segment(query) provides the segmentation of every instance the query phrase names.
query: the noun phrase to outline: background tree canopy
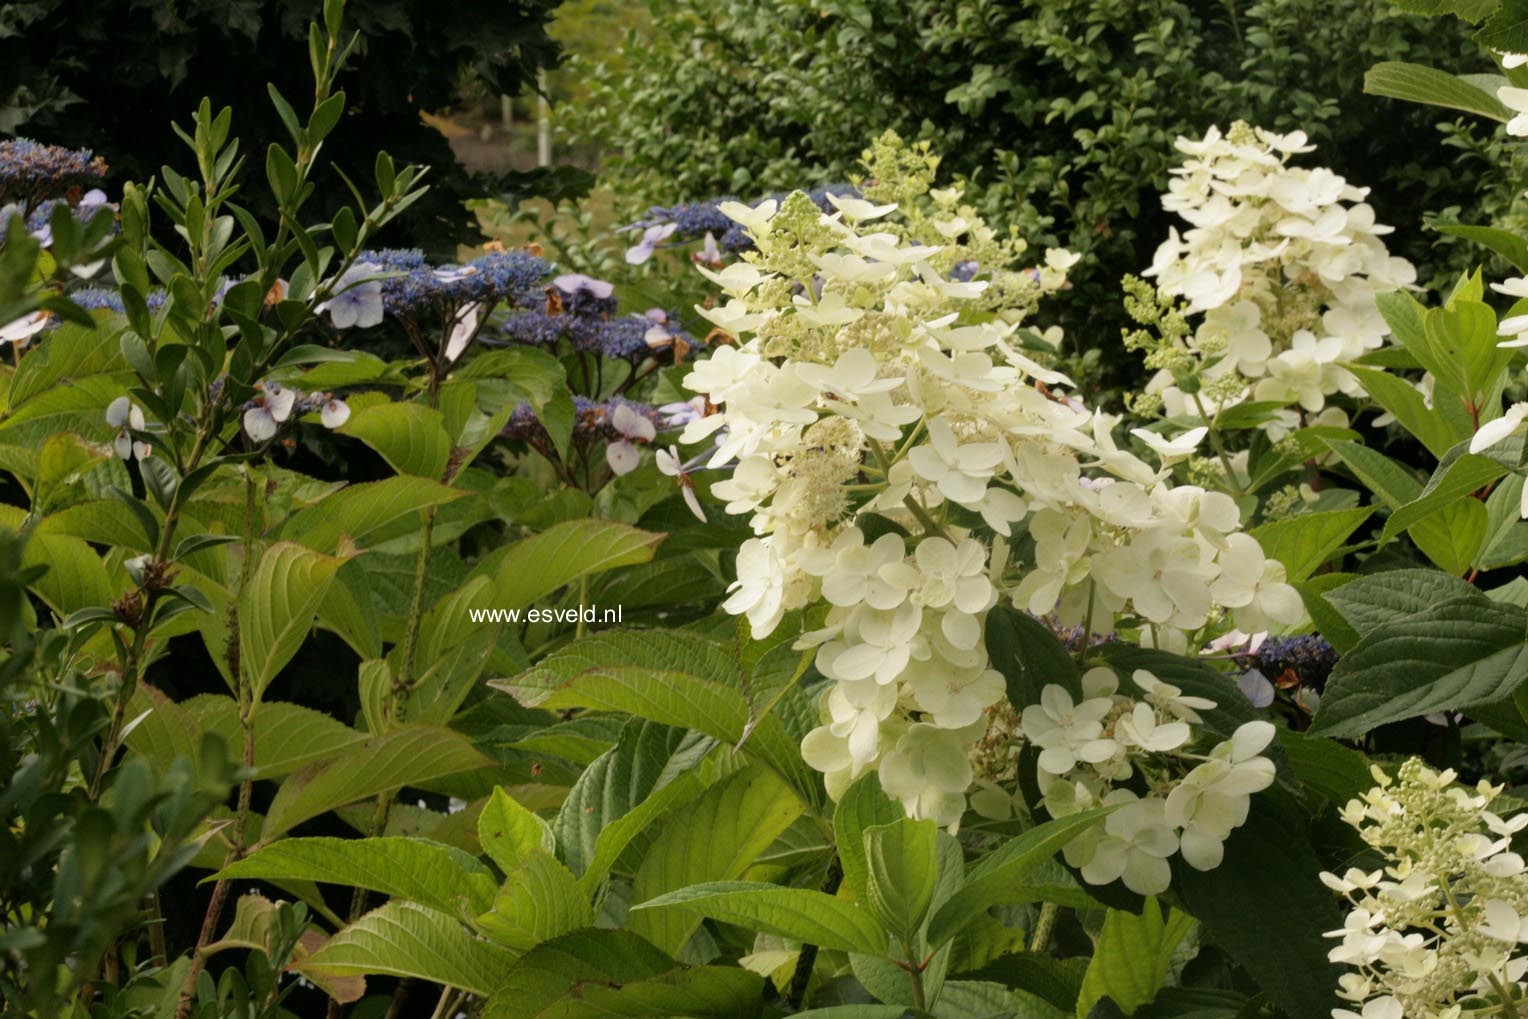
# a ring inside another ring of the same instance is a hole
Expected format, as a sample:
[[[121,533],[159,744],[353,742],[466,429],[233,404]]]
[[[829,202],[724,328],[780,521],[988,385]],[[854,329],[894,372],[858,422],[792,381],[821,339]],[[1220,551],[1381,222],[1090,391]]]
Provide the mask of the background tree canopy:
[[[1369,186],[1380,221],[1399,228],[1391,247],[1414,261],[1436,266],[1439,280],[1479,255],[1460,248],[1456,262],[1427,252],[1437,239],[1410,210],[1433,209],[1435,218],[1473,223],[1512,219],[1518,195],[1509,183],[1517,168],[1483,125],[1438,111],[1362,94],[1363,73],[1378,61],[1404,59],[1435,66],[1459,66],[1469,41],[1384,5],[1352,0],[1276,0],[1248,5],[1199,0],[994,0],[956,4],[933,0],[676,0],[654,4],[651,30],[631,33],[616,62],[579,68],[591,81],[591,100],[562,114],[572,131],[608,153],[604,180],[640,200],[665,204],[729,193],[745,197],[802,185],[840,182],[852,172],[866,137],[886,128],[933,142],[947,172],[972,177],[971,196],[994,223],[1017,226],[1032,243],[1062,244],[1089,257],[1075,270],[1063,322],[1087,346],[1115,336],[1126,321],[1115,291],[1121,276],[1147,266],[1169,223],[1156,198],[1175,160],[1174,139],[1242,118],[1276,131],[1305,130],[1319,147],[1320,159],[1358,185]]]
[[[266,94],[268,81],[294,98],[311,90],[311,72],[304,58],[309,23],[320,13],[320,0],[127,0],[106,5],[83,0],[6,4],[0,14],[0,131],[97,151],[108,159],[115,180],[144,179],[156,173],[176,145],[168,124],[183,121],[204,94],[239,111],[238,130],[247,137],[274,137],[283,129]],[[446,139],[420,115],[449,105],[465,72],[499,92],[515,94],[532,87],[537,67],[555,65],[561,51],[546,31],[556,0],[466,0],[446,5],[423,0],[369,0],[350,11],[348,24],[362,36],[345,78],[349,115],[326,144],[325,156],[354,181],[368,177],[377,145],[384,143],[398,160],[431,166],[432,189],[391,240],[439,250],[471,238],[464,198],[526,185],[525,181],[474,179],[457,165]],[[348,193],[338,177],[325,175],[320,200],[342,200]]]

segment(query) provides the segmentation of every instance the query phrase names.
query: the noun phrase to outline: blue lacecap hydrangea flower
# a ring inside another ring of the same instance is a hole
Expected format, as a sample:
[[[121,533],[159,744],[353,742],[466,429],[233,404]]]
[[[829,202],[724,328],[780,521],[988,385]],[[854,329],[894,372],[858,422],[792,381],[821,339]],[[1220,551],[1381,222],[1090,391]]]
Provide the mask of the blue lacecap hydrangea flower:
[[[45,199],[63,197],[72,190],[92,188],[102,183],[107,173],[107,163],[89,150],[79,150],[44,144],[25,138],[16,138],[0,142],[0,202],[18,200],[30,207]]]
[[[722,251],[735,252],[751,249],[753,245],[742,226],[724,215],[719,208],[722,203],[740,200],[733,196],[721,196],[707,201],[684,203],[668,207],[653,206],[645,218],[622,229],[645,231],[653,227],[673,223],[676,228],[668,239],[673,242],[701,239],[708,233],[714,235]],[[858,189],[846,184],[835,184],[807,191],[812,201],[827,214],[836,211],[826,197],[830,193],[842,197],[859,197]],[[769,194],[747,203],[755,207],[769,200],[781,201],[791,193],[783,191]]]

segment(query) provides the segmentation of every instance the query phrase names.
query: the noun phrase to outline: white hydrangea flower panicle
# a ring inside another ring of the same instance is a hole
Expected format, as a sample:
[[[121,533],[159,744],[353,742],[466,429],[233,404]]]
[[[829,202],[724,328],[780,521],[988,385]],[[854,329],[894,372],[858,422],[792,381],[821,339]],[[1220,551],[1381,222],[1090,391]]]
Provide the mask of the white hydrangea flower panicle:
[[[1048,813],[1057,818],[1096,807],[1122,804],[1099,825],[1066,845],[1063,856],[1091,884],[1106,884],[1119,880],[1137,894],[1152,895],[1166,891],[1170,880],[1170,858],[1178,854],[1195,869],[1209,870],[1220,864],[1223,842],[1247,820],[1252,796],[1274,783],[1275,767],[1262,753],[1276,734],[1271,722],[1245,722],[1228,739],[1207,748],[1201,712],[1215,709],[1216,701],[1188,694],[1144,669],[1133,670],[1131,688],[1122,690],[1112,669],[1101,665],[1080,678],[1084,699],[1078,704],[1061,684],[1046,685],[1038,704],[1023,708],[1020,724],[1024,738],[1037,749],[1037,781]]]
[[[1260,426],[1275,440],[1324,413],[1321,424],[1346,424],[1330,397],[1363,395],[1362,386],[1343,366],[1385,343],[1389,331],[1374,298],[1413,285],[1417,273],[1407,261],[1391,255],[1382,238],[1392,230],[1377,223],[1366,193],[1327,168],[1290,165],[1290,157],[1313,150],[1300,132],[1282,136],[1239,122],[1224,134],[1213,127],[1202,140],[1179,138],[1177,148],[1187,157],[1174,173],[1162,206],[1188,223],[1184,231],[1172,228],[1143,275],[1155,281],[1155,291],[1129,280],[1131,314],[1157,334],[1142,329],[1127,336],[1127,344],[1148,351],[1147,366],[1157,370],[1133,405],[1140,412],[1203,419],[1246,400],[1285,405]]]
[[[1528,826],[1528,812],[1505,818],[1490,809],[1503,791],[1484,782],[1472,789],[1459,784],[1453,770],[1437,772],[1413,757],[1392,777],[1376,766],[1373,770],[1376,786],[1342,808],[1341,815],[1371,848],[1377,868],[1351,867],[1342,874],[1322,873],[1322,882],[1347,900],[1349,911],[1342,928],[1326,934],[1334,943],[1328,958],[1352,970],[1341,977],[1339,995],[1351,1007],[1333,1009],[1334,1018],[1457,1019],[1462,1015],[1503,1015],[1506,997],[1519,1007],[1528,990],[1528,868],[1511,846],[1511,837]]]
[[[1168,632],[1287,617],[1298,598],[1241,527],[1237,505],[1226,495],[1170,488],[1170,464],[1192,452],[1200,435],[1153,442],[1155,466],[1118,447],[1111,433],[1118,420],[1097,414],[1067,390],[1071,383],[1016,339],[1044,297],[1062,288],[1076,255],[1053,249],[1036,262],[1018,237],[1000,237],[954,189],[932,190],[935,157],[888,134],[865,156],[869,180],[826,215],[803,193],[760,206],[728,205],[721,209],[752,234],[757,248],[723,270],[701,269],[724,293],[704,314],[731,339],[694,364],[683,382],[719,411],[686,426],[682,443],[715,443],[696,455],[727,476],[710,487],[731,513],[750,516],[753,535],[742,545],[724,609],[747,617],[754,637],[769,635],[791,612],[817,605],[821,628],[802,638],[827,682],[804,754],[835,792],[868,770],[914,816],[958,825],[974,775],[966,756],[986,737],[1006,690],[984,647],[988,613],[1002,600],[1069,625],[1125,615]],[[1078,761],[1111,776],[1128,766],[1118,739],[1091,732],[1103,717],[1052,696],[1040,706],[1055,718],[1046,758],[1062,772]],[[1184,741],[1184,719],[1164,715],[1125,726],[1143,752],[1159,753]],[[1166,843],[1153,832],[1165,806],[1124,839],[1159,851]],[[1018,533],[1033,539],[1034,561],[1013,561],[1008,540]],[[675,454],[663,454],[659,468],[682,479]],[[1161,867],[1139,862],[1120,873],[1158,875]]]

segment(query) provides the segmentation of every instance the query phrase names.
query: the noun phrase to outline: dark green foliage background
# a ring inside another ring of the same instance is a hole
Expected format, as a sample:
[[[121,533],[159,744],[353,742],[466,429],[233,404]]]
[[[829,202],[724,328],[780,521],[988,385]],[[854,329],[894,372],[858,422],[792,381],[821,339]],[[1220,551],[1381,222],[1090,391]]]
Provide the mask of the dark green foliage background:
[[[203,94],[238,111],[234,132],[248,139],[285,137],[265,90],[270,81],[297,104],[313,89],[305,55],[308,25],[320,12],[318,0],[39,0],[0,6],[0,131],[103,153],[111,165],[113,182],[148,179],[181,148],[169,129],[170,121],[184,123]],[[342,84],[348,96],[347,118],[326,143],[325,156],[357,182],[368,180],[377,149],[387,149],[398,161],[430,165],[432,190],[388,240],[442,251],[467,235],[471,220],[463,199],[529,183],[473,178],[457,166],[445,137],[420,119],[420,112],[447,106],[466,68],[495,91],[517,94],[531,87],[538,64],[556,65],[560,49],[545,31],[557,0],[364,0],[347,9],[347,28],[362,34]],[[320,206],[333,207],[348,196],[337,176],[321,173]],[[258,173],[264,153],[248,153]]]
[[[576,132],[609,150],[608,180],[639,201],[661,204],[830,183],[848,178],[867,139],[890,126],[907,138],[930,138],[949,172],[974,177],[972,197],[995,223],[1016,225],[1031,241],[1065,245],[1091,256],[1072,273],[1077,287],[1062,315],[1074,344],[1113,350],[1104,362],[1114,376],[1135,362],[1113,343],[1125,321],[1116,289],[1121,275],[1143,270],[1174,219],[1163,215],[1158,197],[1177,158],[1173,139],[1241,119],[1278,131],[1306,130],[1320,149],[1304,160],[1332,167],[1371,193],[1381,221],[1397,226],[1393,249],[1443,277],[1481,255],[1458,243],[1442,258],[1415,210],[1433,210],[1440,221],[1515,223],[1514,159],[1494,139],[1494,124],[1363,94],[1363,74],[1378,61],[1398,59],[1459,70],[1490,70],[1465,34],[1366,0],[1187,0],[668,0],[653,4],[654,29],[629,40],[618,67],[583,69],[595,81],[592,100],[566,115]]]

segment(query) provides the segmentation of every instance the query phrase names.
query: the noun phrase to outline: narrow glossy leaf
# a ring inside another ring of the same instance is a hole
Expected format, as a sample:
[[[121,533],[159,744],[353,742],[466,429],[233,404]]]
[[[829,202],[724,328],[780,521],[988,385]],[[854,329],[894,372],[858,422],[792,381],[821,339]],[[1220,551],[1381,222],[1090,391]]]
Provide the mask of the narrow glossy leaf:
[[[1519,235],[1508,230],[1493,227],[1456,224],[1439,224],[1433,227],[1438,232],[1463,238],[1485,247],[1504,258],[1521,273],[1528,272],[1528,242]]]

